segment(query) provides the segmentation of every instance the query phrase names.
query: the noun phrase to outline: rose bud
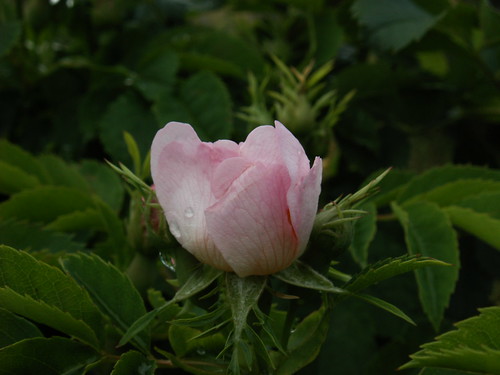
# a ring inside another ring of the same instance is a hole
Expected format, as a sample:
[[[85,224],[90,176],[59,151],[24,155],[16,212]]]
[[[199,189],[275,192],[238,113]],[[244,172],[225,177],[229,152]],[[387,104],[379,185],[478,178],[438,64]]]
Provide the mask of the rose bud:
[[[286,268],[305,251],[317,211],[322,171],[321,159],[316,156],[312,169],[303,148],[295,137],[280,122],[275,122],[275,126],[259,126],[250,133],[245,142],[237,143],[227,140],[220,140],[214,143],[202,142],[189,124],[170,122],[157,133],[153,141],[151,153],[151,171],[158,199],[162,207],[171,232],[181,245],[200,261],[222,270],[235,272],[240,277],[272,274]]]

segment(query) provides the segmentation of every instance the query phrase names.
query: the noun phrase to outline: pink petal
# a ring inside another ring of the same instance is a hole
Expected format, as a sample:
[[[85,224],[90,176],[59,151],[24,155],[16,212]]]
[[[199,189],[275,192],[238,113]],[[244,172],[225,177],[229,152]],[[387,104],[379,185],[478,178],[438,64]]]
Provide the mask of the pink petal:
[[[234,181],[226,194],[215,204],[206,210],[207,226],[212,239],[228,264],[241,278],[250,275],[264,275],[274,273],[289,266],[298,255],[298,242],[293,228],[290,222],[289,212],[286,200],[286,193],[289,187],[290,180],[286,168],[280,165],[265,166],[260,163],[246,169],[240,177]]]
[[[180,134],[179,129],[186,134],[184,125],[182,130],[178,125],[174,125],[169,131],[159,132],[153,143],[152,156],[152,175],[159,201],[163,209],[171,231],[181,245],[195,256],[202,262],[210,264],[219,269],[230,270],[230,268],[224,260],[207,233],[206,222],[204,214],[205,209],[216,201],[211,191],[211,178],[216,165],[213,161],[218,156],[212,144],[203,143],[198,139],[191,137],[172,137]],[[165,139],[158,139],[158,137],[165,137]]]
[[[314,222],[318,207],[318,201],[321,190],[322,168],[322,162],[320,158],[316,157],[313,165],[308,174],[299,181],[297,181],[295,185],[291,186],[287,194],[287,200],[290,211],[291,221],[294,228],[297,234],[299,243],[299,256],[304,251],[310,236]]]
[[[151,173],[156,175],[156,170],[158,163],[160,154],[166,145],[174,141],[186,142],[190,142],[194,144],[201,142],[195,131],[189,124],[176,122],[170,122],[157,132],[153,140],[151,151]]]
[[[276,133],[277,143],[278,141],[282,161],[286,165],[293,183],[309,173],[310,167],[310,162],[302,146],[295,136],[282,124],[278,121],[275,121]]]
[[[215,170],[212,182],[212,191],[215,197],[218,198],[222,197],[228,190],[231,186],[233,182],[243,174],[245,170],[253,165],[252,163],[245,159],[241,157],[234,157],[225,160],[220,163]]]
[[[275,128],[271,126],[266,125],[264,126],[260,126],[256,128],[249,134],[244,142],[240,144],[241,156],[255,162],[259,161],[265,164],[281,163],[281,154]]]

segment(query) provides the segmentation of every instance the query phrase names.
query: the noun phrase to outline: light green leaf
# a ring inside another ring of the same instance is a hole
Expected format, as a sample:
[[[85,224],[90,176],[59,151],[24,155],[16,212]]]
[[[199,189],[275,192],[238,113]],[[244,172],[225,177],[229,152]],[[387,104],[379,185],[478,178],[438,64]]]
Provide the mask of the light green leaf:
[[[37,337],[41,337],[43,336],[39,329],[34,324],[23,318],[18,316],[7,310],[0,308],[0,348],[13,344],[24,339]]]
[[[458,206],[471,209],[479,213],[487,214],[493,218],[500,220],[500,191],[495,192],[487,192],[471,196],[457,203]]]
[[[135,140],[131,134],[126,131],[125,130],[123,134],[124,136],[124,140],[126,144],[128,152],[132,160],[133,166],[134,166],[133,170],[136,175],[140,174],[141,170],[141,158],[139,149],[137,144]]]
[[[221,275],[222,272],[208,265],[203,265],[196,270],[180,288],[172,299],[161,306],[152,310],[135,321],[125,333],[121,339],[119,345],[124,345],[141,332],[149,327],[149,326],[154,319],[165,310],[169,308],[170,304],[176,303],[193,296],[207,287],[217,278]]]
[[[323,307],[309,315],[296,326],[290,336],[287,349],[288,355],[280,362],[276,371],[276,375],[284,375],[293,374],[310,363],[316,358],[327,335],[330,318],[328,312],[329,310]]]
[[[422,345],[422,350],[412,355],[411,361],[404,365],[402,369],[417,367],[434,367],[468,371],[484,374],[500,374],[500,307],[480,308],[480,315],[467,319],[456,324],[458,329],[446,333],[438,337],[436,341]]]
[[[371,265],[363,270],[360,274],[353,276],[352,278],[343,288],[348,291],[356,293],[365,289],[382,281],[410,271],[412,271],[422,267],[433,266],[437,265],[442,266],[447,264],[435,259],[424,257],[407,255],[396,258],[389,258]]]
[[[374,238],[376,233],[376,208],[374,203],[367,203],[356,207],[356,209],[367,211],[367,215],[355,221],[353,225],[353,231],[354,231],[350,248],[351,254],[356,262],[362,267],[366,267],[368,259],[368,249],[371,242]]]
[[[116,363],[110,375],[153,375],[157,366],[155,361],[147,358],[139,352],[135,351],[128,351],[120,356],[120,359]]]
[[[20,375],[33,374],[56,375],[75,375],[84,373],[86,367],[100,359],[100,355],[94,350],[87,346],[66,338],[58,337],[50,338],[33,338],[21,341],[13,345],[4,348],[0,350],[0,374],[5,375]]]
[[[484,213],[480,213],[468,208],[455,206],[445,207],[444,211],[448,214],[452,224],[468,232],[486,242],[500,251],[500,219],[494,218]]]
[[[335,287],[329,279],[322,275],[306,264],[296,260],[290,267],[273,275],[280,280],[289,284],[305,288],[334,293],[344,293],[345,291],[340,288]]]
[[[12,217],[37,222],[49,222],[61,215],[76,211],[83,210],[94,205],[91,196],[77,189],[68,187],[45,186],[41,186],[29,190],[25,190],[12,196],[9,200],[5,201],[0,204],[0,217],[5,218]]]
[[[410,254],[417,254],[438,259],[451,264],[451,267],[442,267],[438,268],[428,267],[415,271],[419,291],[419,295],[422,306],[430,321],[437,331],[440,324],[451,295],[455,288],[455,284],[458,278],[459,266],[459,258],[458,243],[455,232],[448,217],[436,204],[427,202],[419,202],[402,208],[394,202],[392,206],[394,212],[398,217],[404,229],[406,245]]]
[[[27,253],[4,246],[0,246],[0,285],[3,289],[1,302],[7,309],[30,318],[29,314],[37,314],[51,321],[42,323],[53,326],[58,324],[58,318],[50,315],[49,310],[53,310],[55,315],[57,309],[61,311],[61,317],[66,312],[68,324],[73,324],[80,327],[81,331],[89,331],[85,335],[86,340],[91,341],[95,330],[98,336],[102,328],[102,320],[101,315],[86,292],[72,279],[57,268],[48,265],[37,260]],[[39,305],[39,311],[28,307],[32,305]]]
[[[373,296],[364,294],[352,294],[352,296],[356,297],[375,306],[387,311],[396,316],[404,320],[413,325],[416,325],[414,321],[407,315],[397,307],[385,301]]]
[[[439,186],[459,180],[470,179],[476,179],[500,181],[500,171],[482,167],[472,166],[448,165],[446,166],[433,168],[413,178],[403,191],[400,194],[397,199],[398,204],[404,202],[417,195],[419,195],[432,190]]]
[[[18,192],[22,190],[31,188],[39,185],[39,181],[37,177],[29,174],[24,171],[18,167],[9,164],[5,162],[0,160],[0,192],[9,195]]]
[[[130,326],[134,322],[146,313],[143,301],[138,292],[127,277],[115,267],[111,264],[104,261],[96,255],[74,254],[61,259],[61,263],[65,271],[69,273],[79,284],[87,290],[95,304],[98,306],[102,313],[108,316],[113,324],[119,332],[124,333]],[[135,337],[134,341],[142,351],[148,351],[150,338],[148,332],[144,331]]]
[[[351,9],[354,15],[362,25],[367,26],[372,42],[385,49],[396,51],[403,48],[413,41],[420,39],[423,35],[433,27],[443,15],[431,13],[417,4],[410,0],[379,0],[375,2],[368,0],[356,0],[353,4]]]

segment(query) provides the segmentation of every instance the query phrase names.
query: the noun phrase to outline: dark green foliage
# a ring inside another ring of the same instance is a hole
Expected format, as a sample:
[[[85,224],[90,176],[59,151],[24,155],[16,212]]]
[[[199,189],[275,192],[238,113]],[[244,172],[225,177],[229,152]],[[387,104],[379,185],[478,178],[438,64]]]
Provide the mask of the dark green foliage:
[[[164,374],[177,366],[176,373],[221,374],[227,370],[258,373],[269,367],[274,373],[445,375],[499,373],[498,308],[486,306],[499,305],[500,223],[500,9],[498,0],[421,0],[273,1],[67,0],[0,1],[0,328],[0,374]],[[211,142],[227,137],[240,142],[253,127],[275,119],[277,104],[290,111],[282,116],[300,123],[296,134],[311,158],[317,154],[323,158],[322,205],[356,190],[363,180],[390,166],[395,167],[379,185],[379,192],[355,207],[362,219],[346,224],[329,239],[310,246],[301,262],[267,280],[259,304],[236,313],[239,298],[215,271],[202,267],[166,234],[165,222],[151,223],[148,153],[155,132],[169,121],[191,122],[202,140]],[[142,196],[121,180],[104,160],[130,168],[145,182]],[[218,295],[232,296],[233,311],[220,299]],[[237,328],[229,323],[233,314],[240,315]]]

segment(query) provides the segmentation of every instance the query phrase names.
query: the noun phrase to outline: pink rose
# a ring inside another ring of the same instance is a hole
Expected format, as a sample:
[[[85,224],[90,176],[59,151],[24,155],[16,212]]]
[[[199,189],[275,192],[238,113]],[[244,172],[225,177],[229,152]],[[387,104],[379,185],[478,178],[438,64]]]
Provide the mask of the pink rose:
[[[274,126],[260,126],[253,130],[244,142],[238,144],[228,140],[220,140],[214,143],[202,142],[189,124],[171,122],[158,131],[153,141],[151,153],[151,171],[157,194],[171,232],[182,246],[202,262],[224,271],[233,271],[240,277],[271,274],[286,268],[303,253],[309,238],[317,210],[322,172],[321,158],[316,157],[312,169],[302,146],[294,136],[280,123],[276,121]]]

